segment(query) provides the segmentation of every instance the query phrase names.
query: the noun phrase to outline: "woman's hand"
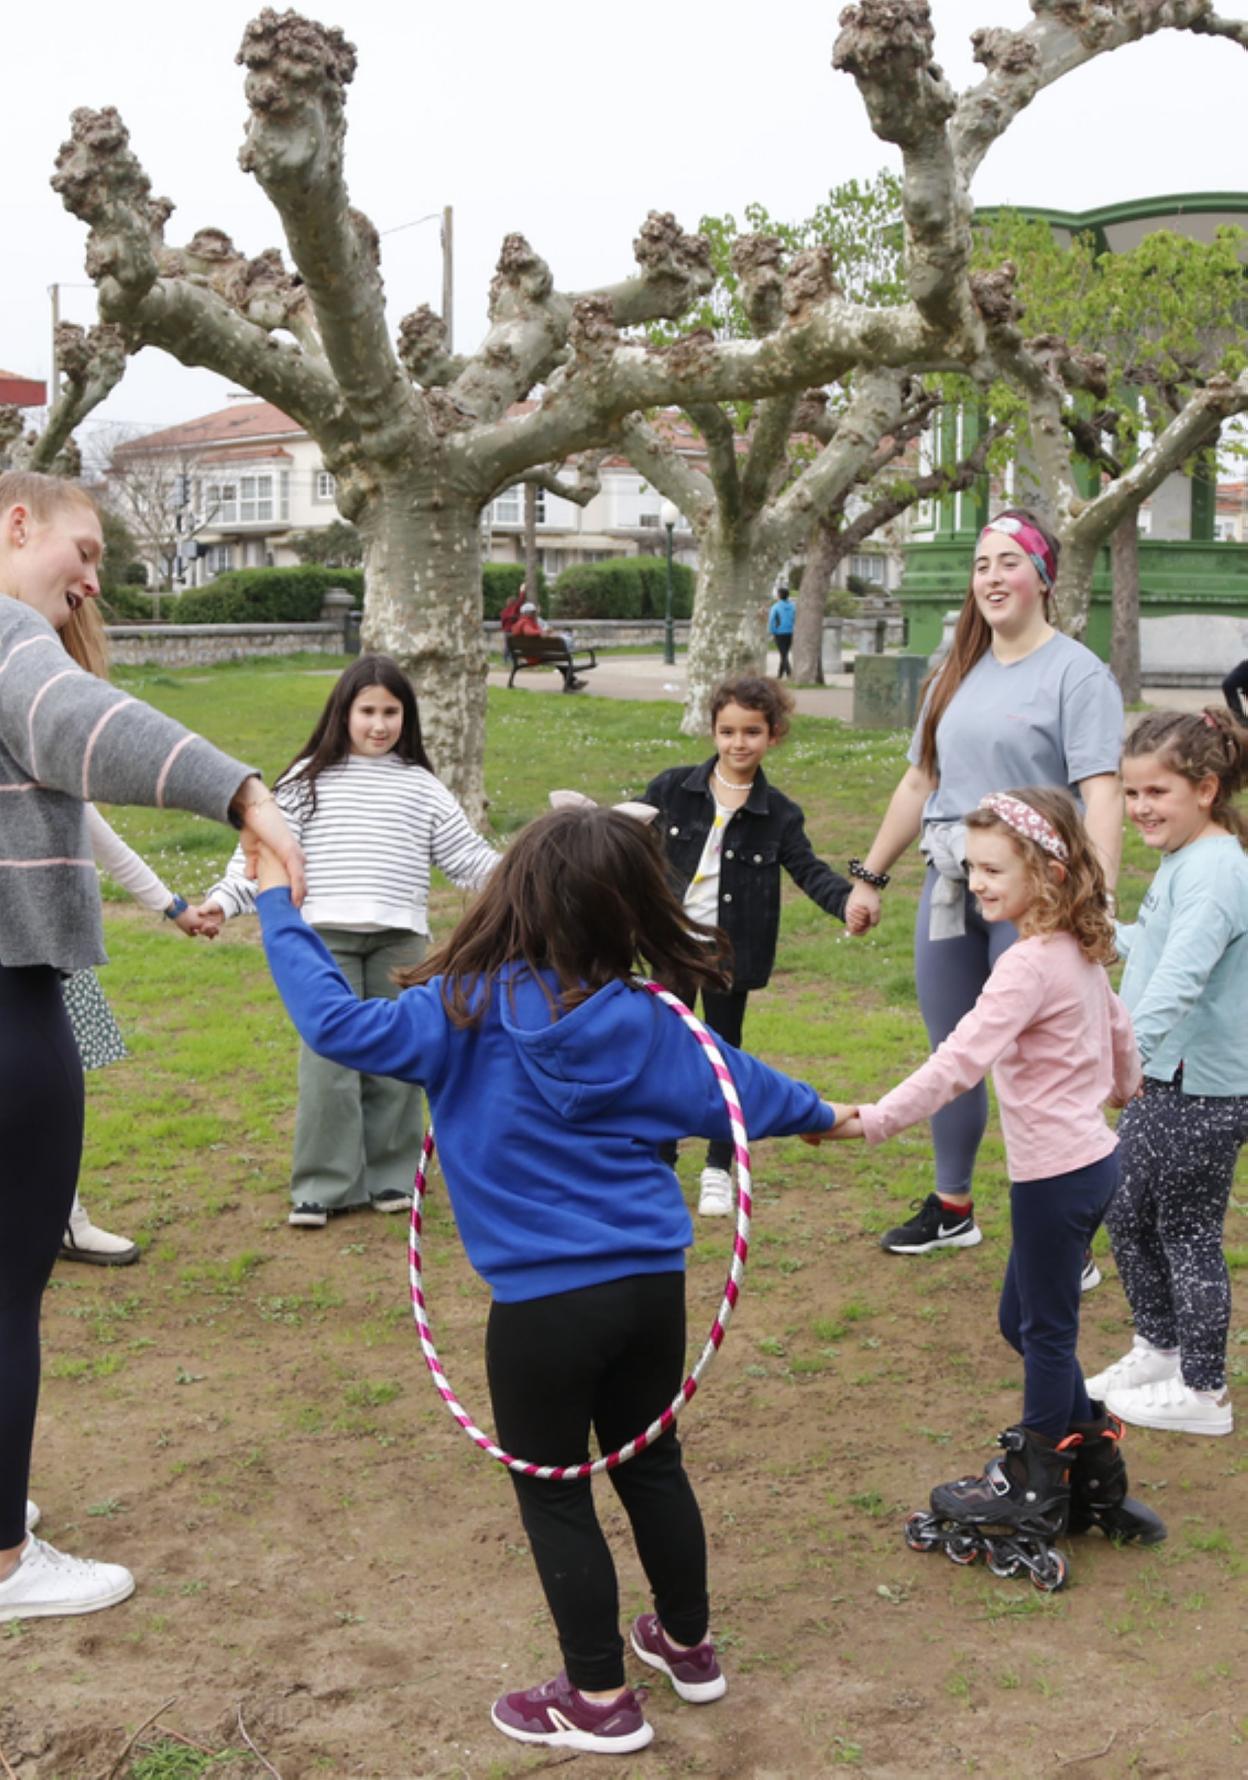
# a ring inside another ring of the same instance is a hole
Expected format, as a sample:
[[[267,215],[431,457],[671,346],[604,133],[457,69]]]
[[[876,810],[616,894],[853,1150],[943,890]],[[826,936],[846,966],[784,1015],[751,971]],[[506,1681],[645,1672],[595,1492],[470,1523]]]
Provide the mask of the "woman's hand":
[[[242,823],[241,839],[247,876],[258,877],[260,849],[267,848],[284,870],[284,876],[279,880],[261,885],[261,889],[277,887],[278,882],[289,887],[294,905],[299,906],[304,899],[306,888],[304,856],[288,827],[274,796],[257,777],[245,780],[231,806],[232,812]]]
[[[879,923],[881,912],[881,897],[879,891],[859,880],[855,882],[846,904],[845,919],[847,930],[852,936],[861,936]]]

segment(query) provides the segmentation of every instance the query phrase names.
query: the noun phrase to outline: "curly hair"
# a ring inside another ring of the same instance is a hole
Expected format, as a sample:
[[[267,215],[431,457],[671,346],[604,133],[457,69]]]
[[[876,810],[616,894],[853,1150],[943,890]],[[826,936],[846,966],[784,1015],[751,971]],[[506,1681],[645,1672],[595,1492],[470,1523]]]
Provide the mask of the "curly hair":
[[[771,735],[778,741],[787,734],[796,702],[792,694],[774,678],[754,675],[745,675],[722,683],[715,688],[710,700],[710,718],[712,731],[722,710],[731,703],[744,709],[757,712],[765,718]]]
[[[1103,870],[1074,799],[1064,790],[1048,787],[1027,787],[1004,794],[1030,806],[1047,821],[1067,849],[1067,861],[1061,862],[1035,841],[1015,830],[993,810],[976,809],[965,818],[970,831],[999,830],[1006,834],[1023,863],[1032,900],[1018,924],[1022,937],[1042,936],[1058,932],[1070,932],[1089,961],[1109,965],[1116,959],[1114,932]]]
[[[1155,754],[1163,767],[1196,784],[1211,776],[1219,786],[1209,813],[1212,822],[1232,833],[1248,851],[1248,820],[1232,801],[1248,782],[1248,731],[1224,708],[1211,706],[1199,712],[1158,711],[1147,714],[1134,726],[1124,745],[1124,759]]]

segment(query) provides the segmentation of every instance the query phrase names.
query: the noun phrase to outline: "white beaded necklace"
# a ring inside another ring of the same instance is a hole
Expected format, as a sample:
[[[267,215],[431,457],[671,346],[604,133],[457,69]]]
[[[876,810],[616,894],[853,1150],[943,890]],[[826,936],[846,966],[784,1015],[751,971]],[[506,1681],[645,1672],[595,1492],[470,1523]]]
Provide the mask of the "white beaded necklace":
[[[749,791],[752,787],[756,774],[752,776],[750,780],[743,783],[733,781],[726,778],[718,769],[717,765],[711,768],[712,776],[724,787],[733,791]]]

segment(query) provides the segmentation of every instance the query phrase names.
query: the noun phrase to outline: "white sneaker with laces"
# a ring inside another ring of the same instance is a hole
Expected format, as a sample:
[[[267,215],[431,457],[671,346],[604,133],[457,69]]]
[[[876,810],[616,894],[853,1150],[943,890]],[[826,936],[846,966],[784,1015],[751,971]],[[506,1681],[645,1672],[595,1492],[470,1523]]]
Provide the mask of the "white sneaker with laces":
[[[1094,1376],[1084,1379],[1089,1396],[1106,1401],[1109,1392],[1130,1389],[1177,1377],[1180,1370],[1180,1355],[1178,1350],[1158,1349],[1137,1333],[1133,1338],[1132,1348],[1127,1354]]]
[[[40,1522],[41,1512],[36,1504],[29,1497],[26,1501],[25,1520],[25,1526],[28,1533],[33,1532]]]
[[[1220,1398],[1190,1389],[1179,1375],[1133,1388],[1112,1390],[1104,1398],[1107,1410],[1129,1424],[1155,1429],[1216,1436],[1228,1435],[1234,1430],[1231,1400],[1224,1390]]]
[[[728,1171],[720,1168],[707,1167],[701,1172],[698,1211],[701,1216],[732,1216],[734,1209],[734,1196],[732,1180]]]
[[[78,1559],[62,1553],[33,1535],[29,1537],[13,1572],[0,1582],[0,1622],[12,1619],[78,1615],[101,1610],[123,1601],[134,1592],[135,1582],[131,1573],[123,1566]]]

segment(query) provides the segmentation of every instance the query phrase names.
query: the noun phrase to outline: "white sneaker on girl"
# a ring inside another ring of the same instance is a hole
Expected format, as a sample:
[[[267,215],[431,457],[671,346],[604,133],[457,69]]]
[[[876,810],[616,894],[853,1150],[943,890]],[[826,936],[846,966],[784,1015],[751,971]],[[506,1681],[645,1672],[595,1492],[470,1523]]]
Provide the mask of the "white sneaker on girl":
[[[1233,1413],[1228,1393],[1199,1392],[1188,1387],[1180,1375],[1137,1387],[1109,1391],[1103,1400],[1110,1413],[1133,1425],[1157,1429],[1215,1436],[1229,1435],[1233,1428]]]
[[[29,1537],[13,1572],[0,1582],[0,1620],[86,1614],[122,1602],[134,1592],[135,1584],[132,1574],[122,1566],[79,1559],[63,1554],[33,1535]]]
[[[1133,1339],[1133,1346],[1127,1354],[1094,1376],[1084,1379],[1089,1397],[1105,1400],[1109,1392],[1133,1388],[1177,1377],[1180,1371],[1180,1354],[1178,1349],[1168,1350],[1158,1349],[1137,1333]]]
[[[731,1216],[734,1211],[734,1193],[731,1175],[724,1169],[708,1166],[703,1169],[700,1178],[700,1192],[698,1210],[700,1216]]]

